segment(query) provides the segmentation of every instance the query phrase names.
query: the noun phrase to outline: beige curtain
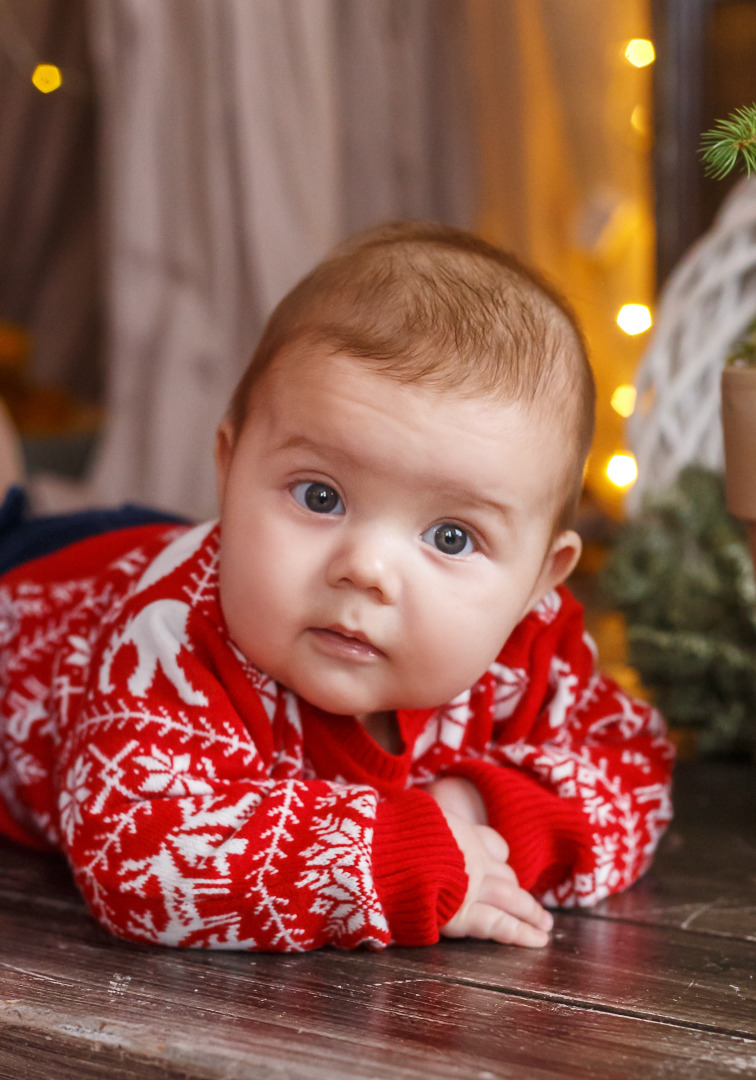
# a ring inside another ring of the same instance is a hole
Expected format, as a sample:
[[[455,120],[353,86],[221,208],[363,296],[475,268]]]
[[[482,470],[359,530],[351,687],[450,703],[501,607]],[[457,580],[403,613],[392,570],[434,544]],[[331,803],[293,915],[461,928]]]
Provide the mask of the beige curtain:
[[[286,290],[348,231],[383,218],[417,216],[472,223],[470,123],[464,120],[464,58],[456,55],[454,37],[463,10],[452,0],[361,0],[358,4],[333,0],[98,0],[90,6],[102,121],[103,201],[106,206],[110,369],[107,429],[88,495],[93,502],[130,498],[200,517],[214,513],[213,433],[267,314]]]
[[[622,421],[607,405],[615,386],[631,380],[643,342],[621,334],[613,319],[622,303],[651,301],[652,230],[648,172],[649,72],[631,69],[621,57],[626,39],[648,33],[648,0],[88,0],[10,0],[9,8],[39,51],[51,37],[71,40],[71,70],[87,71],[85,28],[94,58],[93,97],[58,98],[56,122],[33,119],[11,66],[0,67],[3,154],[0,158],[0,316],[32,323],[37,332],[37,373],[81,393],[97,388],[95,296],[106,293],[107,426],[93,473],[73,496],[79,502],[143,501],[201,517],[215,512],[211,453],[214,429],[269,310],[288,287],[337,240],[356,228],[389,217],[428,217],[472,226],[540,266],[575,304],[588,330],[600,389],[599,431],[589,474],[594,488],[612,503],[602,466],[622,442]],[[99,196],[103,228],[99,262],[95,262],[93,158],[85,153],[94,100],[99,118]]]

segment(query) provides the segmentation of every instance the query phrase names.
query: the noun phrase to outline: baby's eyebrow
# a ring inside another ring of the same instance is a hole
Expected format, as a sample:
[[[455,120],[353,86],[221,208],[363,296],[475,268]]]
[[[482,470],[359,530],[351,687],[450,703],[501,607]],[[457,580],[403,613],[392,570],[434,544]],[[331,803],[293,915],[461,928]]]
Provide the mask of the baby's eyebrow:
[[[444,499],[451,508],[458,507],[460,512],[489,511],[510,524],[515,514],[514,508],[509,504],[494,497],[490,497],[475,489],[450,484],[444,477],[438,476],[428,483],[428,489],[435,495]],[[325,458],[337,458],[349,462],[358,462],[358,457],[350,453],[346,448],[328,445],[302,434],[292,434],[282,440],[276,447],[276,451],[303,450],[317,454]]]
[[[325,457],[333,457],[352,458],[349,453],[341,448],[328,445],[304,435],[292,434],[273,447],[278,452],[285,452],[291,450],[303,450],[321,455]]]
[[[289,436],[277,445],[276,449],[280,450],[297,449],[303,448],[312,449],[318,449],[320,445],[313,440],[305,436],[295,434]]]
[[[338,465],[355,466],[361,463],[359,455],[351,452],[348,448],[313,439],[308,436],[299,434],[292,434],[274,446],[274,451],[278,453],[286,453],[290,451],[303,451],[312,455],[327,465],[338,466]]]
[[[489,511],[503,518],[508,522],[513,518],[514,508],[509,504],[493,497],[487,496],[478,491],[461,488],[453,488],[439,480],[438,484],[433,484],[439,493],[447,497],[451,503],[458,506],[464,511],[477,510]]]

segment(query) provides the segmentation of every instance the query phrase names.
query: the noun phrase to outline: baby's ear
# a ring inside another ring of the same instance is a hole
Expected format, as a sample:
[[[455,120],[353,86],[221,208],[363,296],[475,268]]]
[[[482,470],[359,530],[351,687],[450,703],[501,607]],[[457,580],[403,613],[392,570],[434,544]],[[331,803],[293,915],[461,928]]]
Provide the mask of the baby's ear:
[[[228,475],[232,458],[235,441],[233,427],[230,420],[226,417],[221,422],[217,430],[216,435],[214,452],[216,472],[217,496],[221,510],[223,506]]]
[[[582,542],[580,537],[574,530],[565,530],[553,540],[544,562],[531,598],[530,608],[534,607],[544,595],[567,579],[577,564],[582,551]]]

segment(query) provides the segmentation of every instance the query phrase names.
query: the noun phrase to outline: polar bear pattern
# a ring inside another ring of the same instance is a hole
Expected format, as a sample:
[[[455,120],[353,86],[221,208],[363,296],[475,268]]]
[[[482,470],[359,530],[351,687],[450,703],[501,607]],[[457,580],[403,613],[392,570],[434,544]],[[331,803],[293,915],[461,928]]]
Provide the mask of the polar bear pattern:
[[[209,702],[204,693],[192,687],[178,661],[179,652],[188,644],[187,624],[190,613],[189,604],[173,599],[161,599],[148,604],[131,619],[122,632],[117,633],[105,653],[99,675],[99,688],[102,693],[111,693],[115,688],[111,681],[112,664],[120,649],[127,644],[134,644],[138,655],[138,664],[128,681],[129,690],[136,697],[145,697],[154,680],[158,665],[173,685],[182,701],[189,705],[207,706]]]

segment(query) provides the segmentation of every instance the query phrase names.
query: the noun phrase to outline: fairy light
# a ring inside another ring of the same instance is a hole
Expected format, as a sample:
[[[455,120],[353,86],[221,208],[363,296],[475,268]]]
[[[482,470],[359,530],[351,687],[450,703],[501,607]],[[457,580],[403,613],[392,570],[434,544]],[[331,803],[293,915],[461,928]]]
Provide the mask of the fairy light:
[[[653,44],[650,40],[643,38],[634,38],[628,42],[624,54],[629,63],[636,67],[641,68],[650,65],[655,59],[655,50]]]
[[[633,413],[635,408],[637,392],[635,386],[628,384],[622,384],[615,389],[611,397],[611,406],[617,414],[624,418],[630,417]]]
[[[623,331],[632,337],[649,329],[652,324],[651,312],[647,306],[638,304],[626,304],[621,308],[616,317],[616,322]]]
[[[632,111],[630,119],[631,126],[639,135],[644,136],[648,135],[649,131],[648,117],[646,108],[641,104],[637,104]]]
[[[629,488],[636,481],[638,474],[637,464],[633,455],[629,453],[620,453],[612,456],[606,467],[606,474],[610,482],[617,488]]]
[[[60,70],[57,66],[50,64],[39,64],[35,67],[32,77],[32,83],[39,91],[46,94],[56,90],[62,85],[62,75]]]

